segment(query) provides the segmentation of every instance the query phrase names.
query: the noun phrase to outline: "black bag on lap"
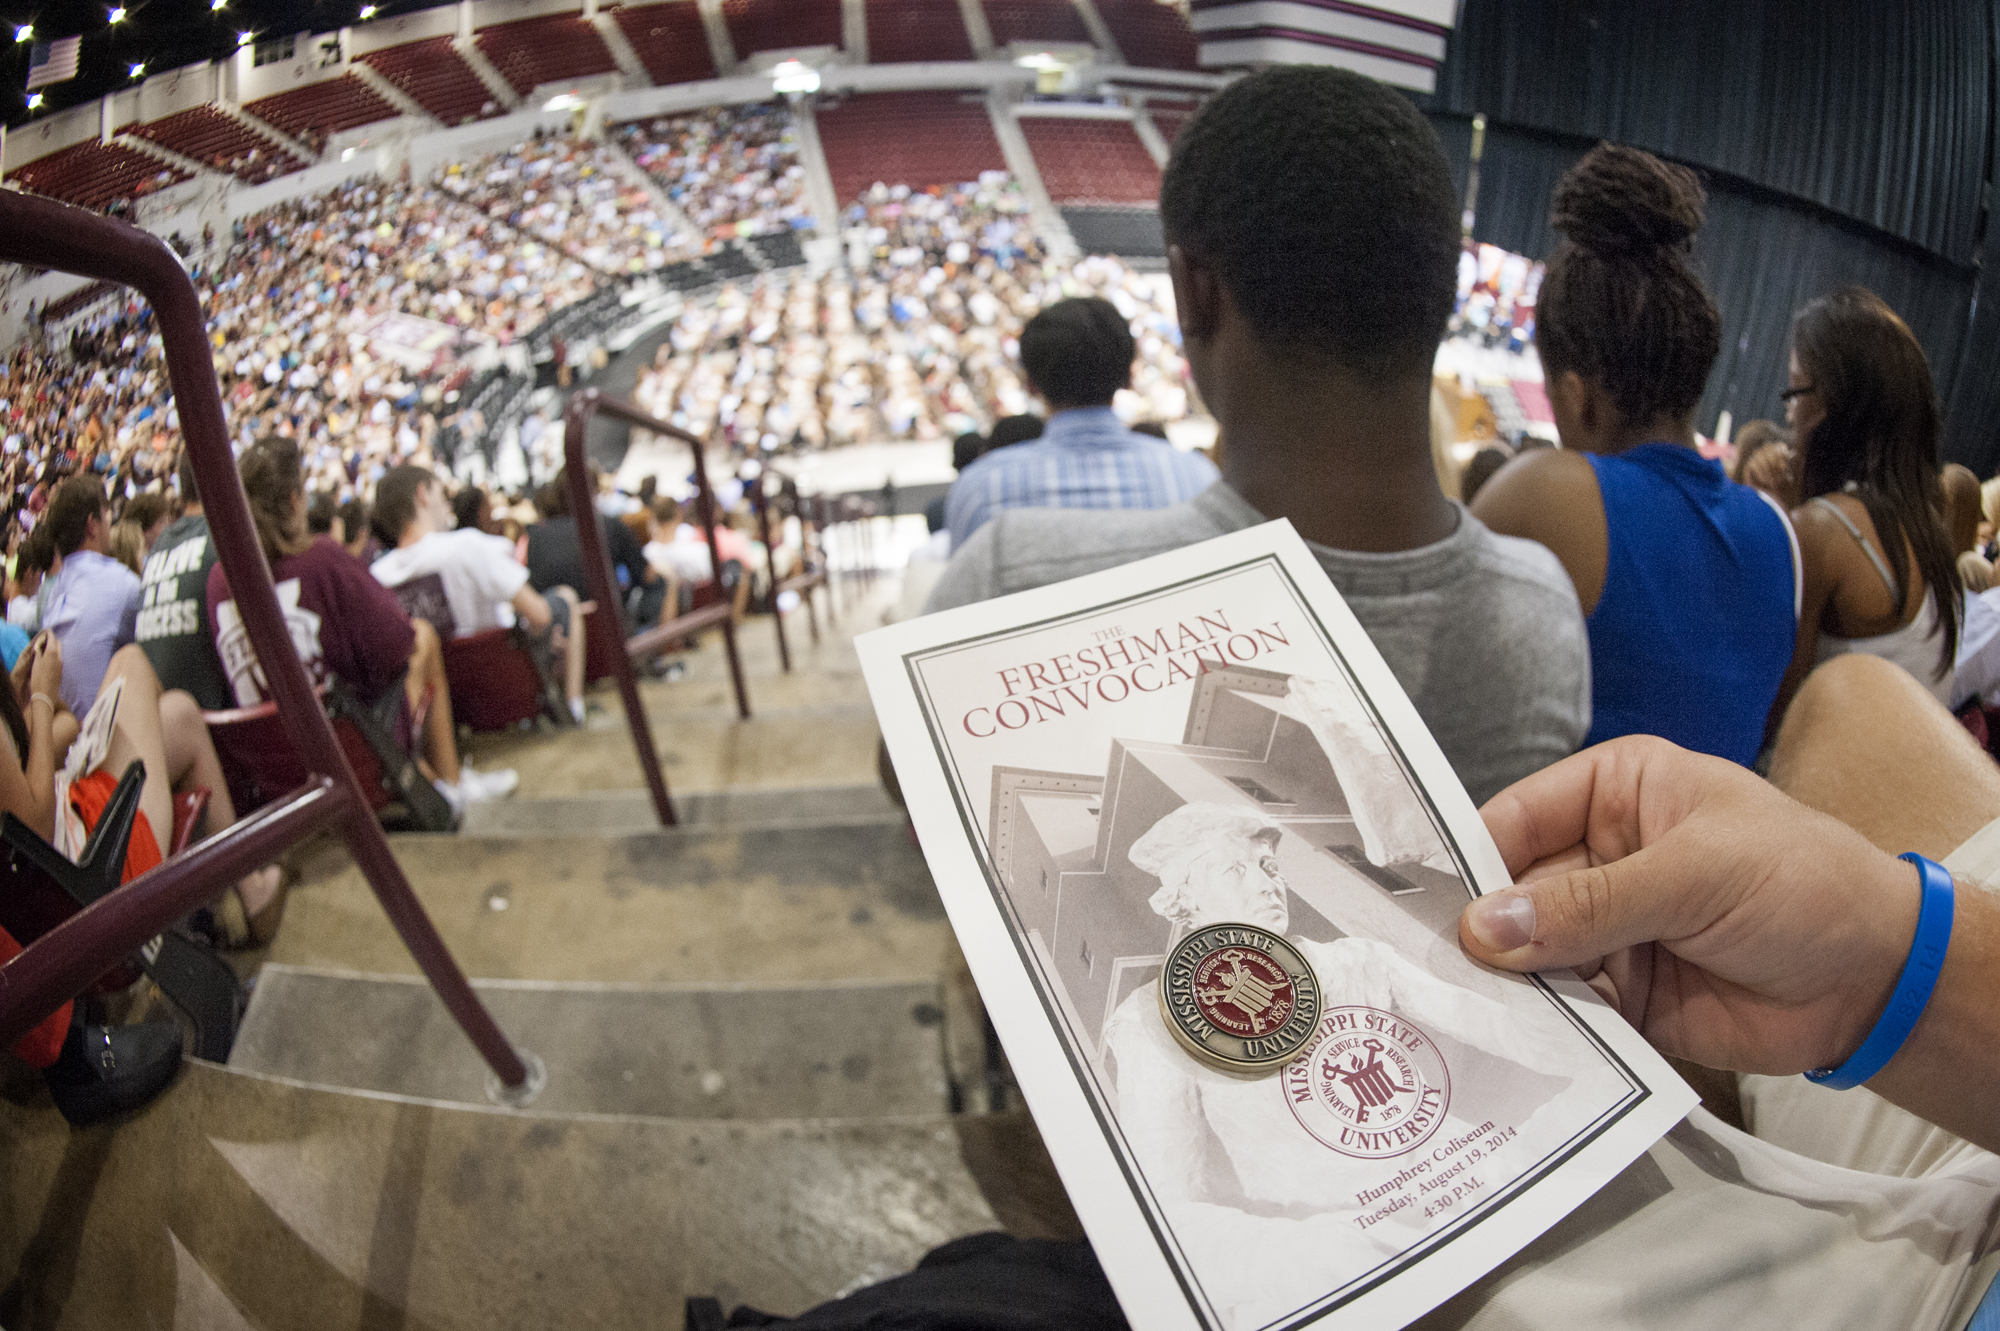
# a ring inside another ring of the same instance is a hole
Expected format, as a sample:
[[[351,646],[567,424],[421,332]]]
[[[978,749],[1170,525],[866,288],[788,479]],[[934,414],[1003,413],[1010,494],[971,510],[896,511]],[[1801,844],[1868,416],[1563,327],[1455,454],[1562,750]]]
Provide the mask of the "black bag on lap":
[[[724,1331],[728,1328],[771,1327],[810,1331],[1126,1331],[1128,1324],[1088,1243],[1017,1239],[998,1231],[959,1238],[928,1253],[913,1272],[866,1288],[788,1319],[743,1306],[724,1317],[720,1304],[710,1297],[687,1300],[685,1331]]]

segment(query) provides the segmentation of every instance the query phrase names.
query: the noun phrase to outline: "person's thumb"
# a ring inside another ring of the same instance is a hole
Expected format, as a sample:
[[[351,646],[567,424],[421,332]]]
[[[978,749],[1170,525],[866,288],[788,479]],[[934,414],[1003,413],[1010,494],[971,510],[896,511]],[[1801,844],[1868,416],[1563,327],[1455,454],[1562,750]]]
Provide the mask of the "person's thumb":
[[[1683,937],[1701,927],[1687,918],[1691,905],[1682,884],[1662,880],[1654,869],[1655,851],[1651,848],[1612,862],[1552,876],[1482,896],[1468,905],[1461,918],[1460,933],[1463,946],[1472,957],[1507,970],[1532,971],[1584,965],[1630,945]]]

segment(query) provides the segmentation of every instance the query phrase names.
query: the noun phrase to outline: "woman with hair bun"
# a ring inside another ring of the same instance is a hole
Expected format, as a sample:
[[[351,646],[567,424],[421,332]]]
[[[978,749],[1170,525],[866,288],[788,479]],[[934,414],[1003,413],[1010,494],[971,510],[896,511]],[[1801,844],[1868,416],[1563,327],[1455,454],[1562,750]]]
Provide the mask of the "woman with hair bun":
[[[1805,568],[1803,612],[1793,661],[1779,701],[1783,704],[1816,663],[1855,651],[1882,657],[1904,668],[1948,706],[1962,612],[1961,591],[1944,522],[1939,471],[1940,414],[1927,358],[1909,327],[1879,297],[1861,287],[1847,287],[1808,303],[1795,318],[1785,409],[1799,446],[1798,477],[1802,506],[1793,512]]]
[[[1758,492],[1728,480],[1721,465],[1696,451],[1693,416],[1720,345],[1720,315],[1690,262],[1691,243],[1704,218],[1705,194],[1692,173],[1633,148],[1600,143],[1562,178],[1552,199],[1551,224],[1565,237],[1551,257],[1537,306],[1537,343],[1563,448],[1530,451],[1503,468],[1480,492],[1472,511],[1494,531],[1536,540],[1551,549],[1569,572],[1588,626],[1591,657],[1593,718],[1585,746],[1630,733],[1656,734],[1687,748],[1750,765],[1761,747],[1768,716],[1794,652],[1802,583],[1797,543],[1782,507]]]

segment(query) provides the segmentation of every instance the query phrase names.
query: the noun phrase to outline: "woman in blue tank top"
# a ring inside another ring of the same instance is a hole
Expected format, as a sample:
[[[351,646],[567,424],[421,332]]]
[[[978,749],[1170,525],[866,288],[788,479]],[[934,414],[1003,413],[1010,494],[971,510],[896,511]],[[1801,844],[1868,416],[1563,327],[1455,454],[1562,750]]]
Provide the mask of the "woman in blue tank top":
[[[1511,462],[1480,493],[1473,512],[1495,531],[1537,540],[1552,549],[1569,573],[1588,621],[1594,718],[1585,744],[1641,732],[1748,765],[1754,760],[1795,644],[1800,584],[1796,543],[1783,509],[1760,493],[1727,480],[1719,463],[1702,458],[1694,446],[1693,414],[1719,349],[1720,316],[1688,259],[1706,200],[1693,174],[1632,148],[1600,144],[1561,179],[1552,201],[1552,225],[1565,236],[1551,258],[1537,309],[1537,342],[1564,450],[1536,450]]]

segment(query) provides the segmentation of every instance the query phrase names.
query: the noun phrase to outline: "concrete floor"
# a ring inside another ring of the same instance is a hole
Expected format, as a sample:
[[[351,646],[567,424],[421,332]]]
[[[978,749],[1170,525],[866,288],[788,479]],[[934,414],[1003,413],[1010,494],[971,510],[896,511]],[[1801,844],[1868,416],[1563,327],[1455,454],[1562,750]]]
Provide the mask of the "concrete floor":
[[[123,1123],[72,1133],[32,1076],[0,1083],[0,1324],[10,1328],[675,1326],[687,1295],[790,1312],[900,1271],[945,1238],[1000,1226],[1025,1236],[1075,1237],[1076,1220],[1025,1116],[941,1113],[946,1104],[984,1105],[987,1070],[975,997],[919,853],[875,785],[875,727],[850,642],[896,590],[886,579],[814,649],[794,615],[795,674],[780,673],[770,620],[752,620],[740,635],[755,717],[736,720],[718,637],[711,633],[681,681],[642,688],[685,827],[654,827],[615,691],[600,687],[588,727],[473,737],[466,751],[480,767],[515,765],[523,780],[515,798],[479,811],[459,836],[395,836],[396,855],[466,973],[485,980],[503,1021],[555,1052],[548,1102],[512,1112],[478,1104],[469,1057],[418,986],[408,956],[339,846],[322,842],[293,856],[303,872],[268,960],[301,969],[273,970],[237,1067],[189,1063],[170,1092]]]

